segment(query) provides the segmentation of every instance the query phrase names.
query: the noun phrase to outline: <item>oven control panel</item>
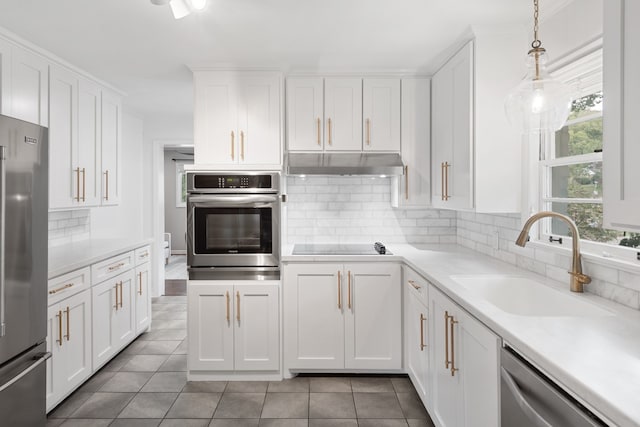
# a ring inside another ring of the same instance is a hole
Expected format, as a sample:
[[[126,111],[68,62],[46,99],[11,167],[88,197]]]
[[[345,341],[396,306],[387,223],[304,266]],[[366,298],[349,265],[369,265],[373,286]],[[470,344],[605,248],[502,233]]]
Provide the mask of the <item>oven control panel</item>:
[[[193,185],[194,189],[199,190],[228,189],[269,189],[273,188],[272,175],[232,175],[210,174],[204,174],[194,174],[193,179]]]

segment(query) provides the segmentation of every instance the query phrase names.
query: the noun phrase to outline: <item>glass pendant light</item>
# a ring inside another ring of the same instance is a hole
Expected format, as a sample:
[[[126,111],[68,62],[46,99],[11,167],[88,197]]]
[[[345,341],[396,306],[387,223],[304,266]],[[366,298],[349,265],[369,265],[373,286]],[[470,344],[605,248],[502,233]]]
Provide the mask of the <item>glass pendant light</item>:
[[[528,51],[527,66],[527,74],[520,84],[511,91],[505,100],[505,110],[510,123],[525,133],[539,133],[559,130],[567,120],[571,106],[572,99],[570,87],[551,78],[546,70],[547,55],[538,36],[538,19],[539,11],[538,0],[534,0],[534,39],[531,45],[532,49]]]

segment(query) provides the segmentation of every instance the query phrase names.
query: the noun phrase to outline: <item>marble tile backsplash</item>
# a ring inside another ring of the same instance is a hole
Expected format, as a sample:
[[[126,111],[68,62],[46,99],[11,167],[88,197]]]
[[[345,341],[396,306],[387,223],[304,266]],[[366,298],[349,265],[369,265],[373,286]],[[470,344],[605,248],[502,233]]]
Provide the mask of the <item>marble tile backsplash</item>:
[[[430,209],[409,210],[392,208],[390,204],[391,193],[390,178],[354,177],[287,177],[287,240],[289,244],[300,243],[362,243],[381,241],[386,244],[395,243],[456,243],[456,212]]]
[[[480,214],[469,212],[457,212],[457,243],[461,245],[504,261],[522,268],[548,277],[554,280],[568,283],[569,279],[567,272],[570,268],[571,262],[571,256],[557,253],[539,248],[528,247],[522,248],[515,245],[515,241],[521,229],[521,219],[520,214]],[[640,273],[619,269],[599,264],[583,259],[583,271],[592,277],[592,283],[584,287],[586,291],[635,309],[640,310]]]
[[[48,217],[48,247],[58,246],[78,241],[85,240],[90,238],[90,209],[84,209],[82,210],[59,211],[49,212]]]

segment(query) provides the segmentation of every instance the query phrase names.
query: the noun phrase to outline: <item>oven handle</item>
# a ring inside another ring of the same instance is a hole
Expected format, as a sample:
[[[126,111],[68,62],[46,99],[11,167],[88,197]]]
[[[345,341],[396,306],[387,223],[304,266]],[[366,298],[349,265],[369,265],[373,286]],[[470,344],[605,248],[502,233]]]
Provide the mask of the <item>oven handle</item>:
[[[217,195],[195,196],[188,196],[188,202],[189,204],[196,207],[218,207],[227,206],[250,205],[269,203],[275,203],[279,201],[279,198],[277,194],[271,195]]]

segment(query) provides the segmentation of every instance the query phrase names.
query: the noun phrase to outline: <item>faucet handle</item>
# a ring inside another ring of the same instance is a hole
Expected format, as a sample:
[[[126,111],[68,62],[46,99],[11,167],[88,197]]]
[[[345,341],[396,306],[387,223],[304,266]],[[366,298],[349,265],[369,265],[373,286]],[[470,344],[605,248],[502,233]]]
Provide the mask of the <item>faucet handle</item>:
[[[571,275],[574,276],[577,281],[582,284],[588,284],[592,281],[591,277],[585,274],[581,273],[576,273],[569,271],[567,272]]]

